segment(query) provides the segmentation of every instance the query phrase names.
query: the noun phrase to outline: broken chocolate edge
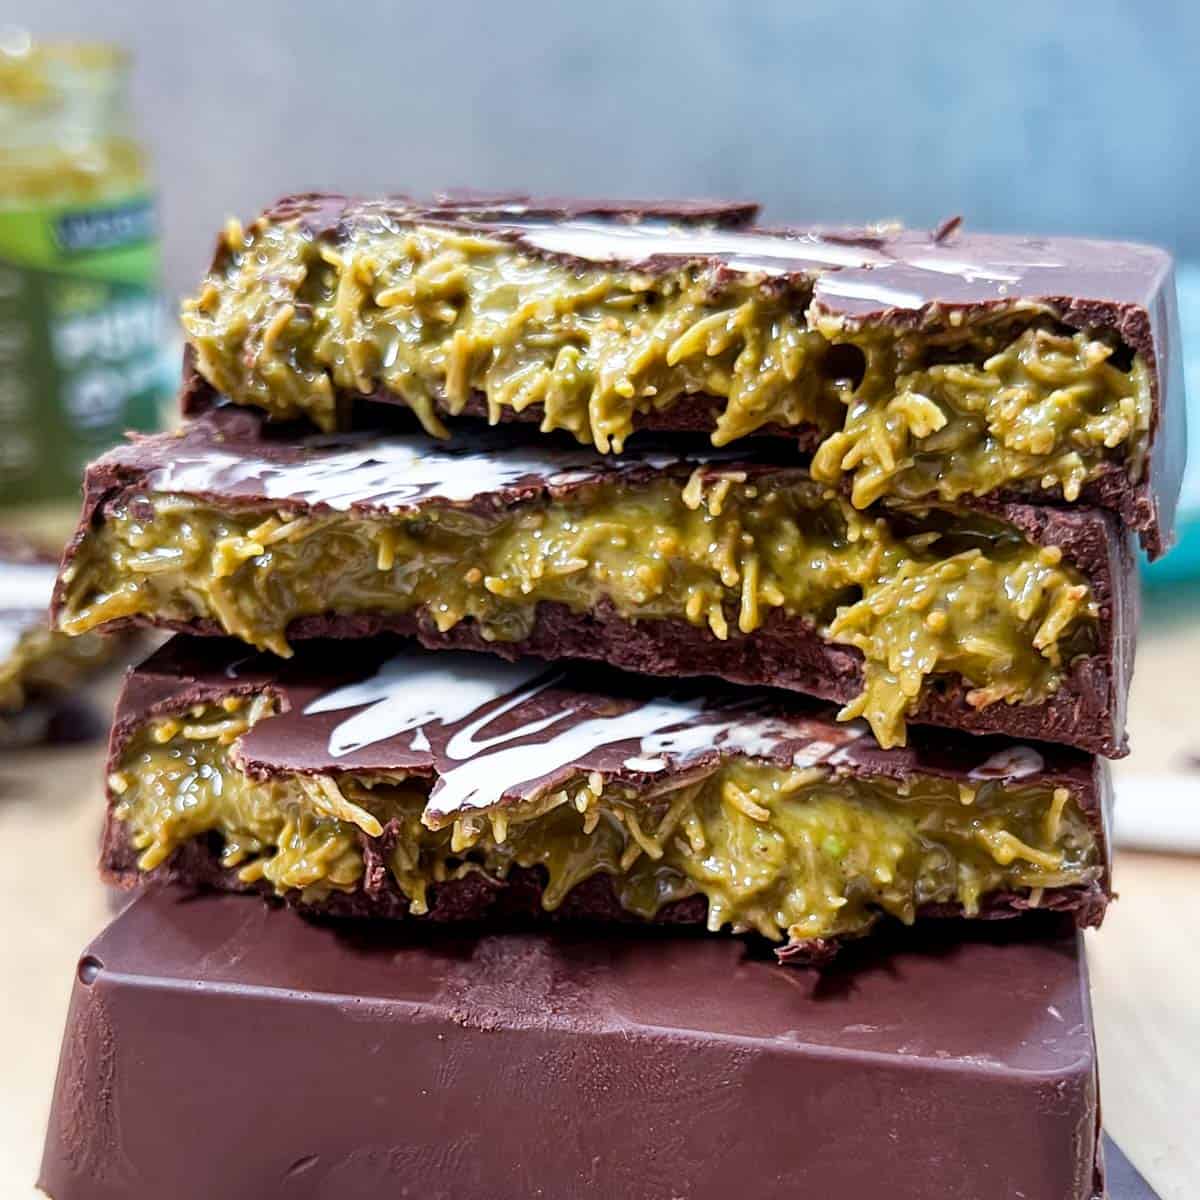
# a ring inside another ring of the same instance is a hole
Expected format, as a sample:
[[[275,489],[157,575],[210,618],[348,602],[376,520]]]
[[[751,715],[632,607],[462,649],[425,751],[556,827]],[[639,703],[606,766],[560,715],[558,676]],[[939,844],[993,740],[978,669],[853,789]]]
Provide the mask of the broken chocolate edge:
[[[1145,477],[1135,483],[1119,464],[1085,485],[1081,501],[1113,509],[1138,534],[1150,559],[1160,558],[1173,543],[1175,516],[1186,456],[1185,410],[1179,318],[1171,259],[1163,255],[1163,267],[1143,303],[1055,294],[949,303],[931,295],[916,309],[887,308],[857,323],[897,328],[920,328],[943,320],[949,311],[969,316],[998,311],[1018,300],[1044,305],[1068,328],[1109,330],[1145,359],[1150,370],[1152,406]],[[470,226],[470,218],[502,217],[506,202],[524,205],[523,215],[559,220],[591,216],[628,221],[668,218],[685,223],[705,220],[732,229],[747,227],[758,211],[754,204],[695,202],[634,203],[532,199],[520,194],[474,197],[466,192],[460,200],[449,194],[428,203],[401,195],[381,199],[405,204],[408,218]],[[261,213],[268,220],[300,219],[313,233],[346,236],[364,199],[329,193],[307,193],[281,198]],[[688,405],[678,405],[634,426],[668,432],[712,430],[714,398],[696,395]],[[180,400],[181,412],[188,417],[207,410],[219,399],[199,374],[191,346],[185,342]],[[989,493],[999,500],[1036,496],[1052,503],[1061,503],[1061,488],[1026,488]],[[818,435],[812,425],[791,430],[766,429],[766,436],[784,435],[810,451]],[[678,261],[668,257],[634,264],[640,270],[662,270]],[[370,398],[376,403],[405,406],[402,398],[382,389]],[[846,230],[839,237],[848,242],[870,243],[869,231]],[[512,417],[521,422],[541,421],[538,405]],[[219,238],[211,269],[219,269],[229,249]],[[475,414],[486,412],[486,401],[476,396],[468,409]],[[361,396],[339,391],[342,402],[363,401]],[[813,232],[800,229],[763,230],[775,234]],[[838,231],[817,231],[833,238]],[[564,257],[544,252],[547,259]]]
[[[716,675],[735,684],[782,687],[845,704],[859,693],[862,657],[855,648],[825,642],[812,627],[799,620],[783,621],[774,610],[760,629],[722,641],[683,620],[634,620],[621,617],[607,602],[586,613],[574,613],[559,603],[539,603],[530,637],[509,644],[486,640],[475,623],[468,620],[440,634],[422,612],[394,614],[326,614],[294,620],[287,629],[288,638],[370,637],[386,631],[416,637],[427,647],[484,650],[505,657],[574,658],[601,660],[628,671],[665,676]],[[1112,517],[1101,510],[1067,509],[1012,503],[977,503],[965,506],[1001,518],[1038,545],[1058,545],[1066,559],[1088,579],[1099,609],[1097,652],[1073,664],[1055,693],[1039,703],[970,706],[962,680],[952,680],[941,690],[926,688],[919,706],[905,721],[979,733],[1002,733],[1018,739],[1057,742],[1116,759],[1128,753],[1125,729],[1128,688],[1132,672],[1138,602],[1130,544]],[[136,443],[117,452],[133,456],[130,463],[107,456],[90,465],[85,478],[83,511],[75,534],[63,554],[66,569],[91,528],[103,523],[105,507],[122,493],[138,490],[158,463],[152,459],[138,463]],[[138,617],[106,624],[107,633],[138,625],[219,637],[225,632],[210,620],[160,621]],[[476,497],[475,502],[509,503],[542,489],[518,484]],[[50,609],[55,622],[63,612],[65,586],[61,572]],[[289,507],[287,499],[271,500],[271,508]],[[791,679],[780,674],[779,664],[789,664]]]
[[[177,848],[163,864],[149,872],[138,870],[137,853],[114,812],[117,796],[108,789],[100,868],[105,879],[120,887],[167,884],[219,891],[254,892],[311,913],[334,917],[399,919],[408,916],[408,902],[385,866],[386,832],[381,840],[358,834],[364,861],[363,885],[351,892],[333,892],[320,902],[308,903],[296,891],[279,898],[265,879],[249,886],[237,879],[237,869],[220,866],[219,834],[200,836]],[[563,920],[645,925],[646,921],[621,907],[607,874],[595,874],[572,888],[554,913],[543,909],[540,902],[546,879],[543,869],[514,866],[502,884],[477,874],[430,886],[428,920],[437,923],[455,921],[509,924]],[[1099,926],[1111,897],[1111,846],[1109,838],[1113,803],[1112,779],[1103,764],[1093,758],[1085,784],[1078,777],[1079,760],[1068,775],[1074,753],[1064,749],[1041,775],[1068,785],[1096,838],[1103,871],[1097,882],[1047,890],[1038,905],[1016,892],[985,894],[978,919],[1012,918],[1032,910],[1070,912],[1079,928]],[[178,664],[170,644],[141,666],[128,670],[108,743],[108,772],[114,771],[130,739],[146,722],[230,697],[284,692],[263,678],[207,680],[190,673],[172,674]],[[814,966],[832,959],[849,937],[833,937],[786,943],[775,951],[780,961]],[[650,924],[703,924],[708,902],[698,895],[663,905]],[[965,912],[958,902],[923,905],[917,919],[963,917]],[[850,768],[851,776],[871,773]],[[270,656],[250,655],[264,662]]]

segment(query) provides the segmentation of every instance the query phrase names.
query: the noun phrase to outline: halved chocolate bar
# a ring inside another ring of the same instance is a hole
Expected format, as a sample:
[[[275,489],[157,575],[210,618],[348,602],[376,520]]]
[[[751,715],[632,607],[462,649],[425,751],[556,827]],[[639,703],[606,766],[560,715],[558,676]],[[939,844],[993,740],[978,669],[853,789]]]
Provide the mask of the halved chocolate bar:
[[[782,958],[825,957],[839,940],[866,932],[884,914],[909,922],[930,915],[1009,916],[1039,908],[1069,910],[1081,925],[1099,924],[1109,895],[1106,763],[1066,749],[939,735],[890,752],[881,750],[861,723],[838,724],[831,710],[761,694],[712,694],[693,684],[669,690],[598,668],[563,668],[417,650],[410,645],[314,642],[286,663],[227,641],[179,638],[131,673],[118,707],[111,748],[104,868],[121,883],[145,876],[194,886],[263,891],[329,914],[506,922],[555,914],[580,919],[690,923],[759,934],[777,943]]]
[[[81,528],[67,556],[56,600],[57,627],[74,633],[140,621],[192,632],[229,634],[284,655],[293,640],[314,636],[365,637],[384,631],[416,634],[426,645],[481,649],[508,657],[587,658],[647,674],[719,676],[730,681],[787,688],[843,703],[845,718],[864,716],[883,745],[903,744],[907,721],[1058,742],[1113,756],[1125,752],[1124,717],[1136,606],[1128,542],[1110,512],[1025,505],[886,503],[865,514],[798,466],[726,451],[681,458],[677,450],[602,457],[587,449],[515,445],[498,430],[440,447],[417,435],[276,438],[258,415],[225,407],[176,434],[133,440],[89,468]]]
[[[424,203],[401,197],[364,202],[332,194],[283,199],[245,230],[234,224],[220,241],[211,272],[183,315],[189,342],[184,407],[195,412],[219,393],[284,419],[305,415],[329,430],[371,419],[352,404],[396,404],[411,407],[429,432],[445,435],[444,417],[466,413],[566,430],[601,450],[620,449],[634,429],[705,431],[720,446],[753,434],[784,435],[811,454],[814,478],[844,488],[857,508],[886,497],[951,501],[964,496],[1080,500],[1116,510],[1156,556],[1169,544],[1185,445],[1178,323],[1170,257],[1159,249],[1126,243],[973,234],[952,221],[932,233],[885,228],[768,230],[747,226],[747,207],[603,205],[498,198]]]
[[[926,929],[856,953],[823,976],[785,975],[728,940],[457,931],[431,939],[410,925],[352,931],[315,924],[244,897],[141,897],[79,959],[39,1180],[51,1200],[213,1200],[214,1196],[362,1200],[404,1196],[529,1200],[530,1196],[718,1200],[740,1192],[760,1200],[877,1200],[883,1190],[890,1200],[1101,1200],[1105,1195],[1095,1043],[1082,938],[1069,929],[1038,922],[1038,937],[1018,937],[1012,926]],[[1123,1171],[1113,1175],[1111,1200],[1149,1196]]]

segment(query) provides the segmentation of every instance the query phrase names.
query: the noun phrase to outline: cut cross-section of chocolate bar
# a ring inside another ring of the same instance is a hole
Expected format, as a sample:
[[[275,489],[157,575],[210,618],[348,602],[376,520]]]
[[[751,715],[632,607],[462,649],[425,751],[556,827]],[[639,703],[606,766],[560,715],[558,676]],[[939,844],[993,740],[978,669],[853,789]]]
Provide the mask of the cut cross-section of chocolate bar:
[[[860,723],[838,724],[830,710],[766,694],[713,696],[694,684],[654,689],[644,680],[595,668],[546,667],[387,644],[312,642],[288,662],[229,642],[178,637],[131,674],[118,707],[111,746],[104,868],[123,883],[145,876],[190,885],[266,892],[331,915],[508,920],[556,915],[583,919],[690,923],[759,934],[777,944],[782,958],[827,956],[839,940],[866,932],[885,914],[906,922],[946,915],[1009,916],[1039,908],[1069,910],[1082,926],[1099,923],[1109,896],[1106,763],[1067,749],[940,735],[884,752]]]
[[[56,600],[57,627],[74,633],[140,621],[192,632],[228,634],[281,654],[308,636],[368,637],[382,631],[416,634],[425,644],[484,650],[508,657],[585,658],[648,674],[717,676],[738,683],[783,687],[841,703],[844,718],[864,717],[884,746],[904,743],[907,721],[1070,744],[1106,756],[1122,754],[1135,605],[1128,538],[1104,509],[887,502],[864,514],[798,466],[727,451],[682,458],[677,450],[602,457],[589,449],[514,444],[501,430],[442,446],[417,435],[281,437],[256,414],[225,407],[176,434],[133,440],[89,468],[81,528],[67,556]]]
[[[359,936],[239,897],[176,897],[161,892],[142,897],[101,934],[78,963],[39,1181],[51,1200],[211,1200],[222,1197],[364,1200],[407,1196],[527,1200],[531,1197],[720,1200],[741,1192],[758,1200],[944,1200],[1101,1200],[1105,1192],[1095,1044],[1080,935],[1049,922],[1028,938],[1003,925],[910,932],[885,949],[865,946],[827,975],[787,976],[730,941],[457,931],[435,939],[400,924]],[[1114,1176],[1111,1200],[1149,1195],[1122,1187],[1126,1172]]]
[[[539,203],[520,198],[435,202],[316,195],[286,198],[244,230],[235,224],[222,236],[211,272],[183,314],[189,342],[183,403],[193,413],[221,394],[284,419],[304,415],[329,430],[371,419],[371,404],[406,405],[432,434],[446,435],[445,418],[467,414],[564,430],[602,450],[620,450],[634,429],[704,431],[720,446],[754,434],[783,435],[811,455],[814,478],[843,488],[857,508],[886,497],[948,501],[968,495],[1082,501],[1116,510],[1155,556],[1169,543],[1185,445],[1178,322],[1170,257],[1156,248],[1126,243],[974,234],[952,221],[932,233],[885,228],[768,230],[746,225],[747,207]]]

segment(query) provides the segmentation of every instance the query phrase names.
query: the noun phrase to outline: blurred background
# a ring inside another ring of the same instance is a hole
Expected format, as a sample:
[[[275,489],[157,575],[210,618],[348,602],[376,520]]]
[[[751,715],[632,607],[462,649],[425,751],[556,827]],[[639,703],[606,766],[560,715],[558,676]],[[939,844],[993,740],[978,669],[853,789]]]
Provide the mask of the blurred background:
[[[1200,326],[1200,76],[1193,61],[1200,42],[1200,6],[1187,0],[1100,0],[1086,5],[1016,0],[1000,5],[860,0],[831,4],[619,0],[567,6],[547,0],[437,5],[406,0],[362,0],[334,16],[329,5],[287,0],[213,0],[198,6],[135,0],[104,6],[86,0],[40,0],[25,24],[37,37],[109,40],[133,52],[129,92],[137,133],[148,152],[161,220],[162,282],[172,322],[177,298],[195,288],[209,260],[215,233],[230,214],[246,219],[283,192],[320,189],[426,194],[450,186],[634,198],[688,195],[759,200],[772,223],[898,220],[926,228],[959,213],[973,229],[1092,235],[1153,242],[1173,250],[1180,262],[1185,325]],[[1149,573],[1160,583],[1200,573],[1199,467],[1186,484],[1182,546]],[[1200,460],[1200,419],[1192,421],[1193,460]],[[160,399],[168,404],[173,346]]]
[[[133,91],[143,134],[156,164],[162,203],[166,281],[172,295],[194,288],[225,215],[248,216],[286,190],[428,191],[454,184],[629,197],[690,194],[760,199],[772,220],[864,221],[895,217],[919,226],[962,212],[972,227],[1032,232],[1076,232],[1152,241],[1200,260],[1200,72],[1200,6],[1189,0],[1094,0],[1089,4],[1020,0],[990,5],[842,0],[838,3],[610,0],[590,5],[538,0],[430,2],[363,0],[342,7],[285,0],[210,0],[198,5],[146,0],[40,0],[28,6],[5,0],[0,25],[21,15],[37,35],[114,40],[135,53]]]

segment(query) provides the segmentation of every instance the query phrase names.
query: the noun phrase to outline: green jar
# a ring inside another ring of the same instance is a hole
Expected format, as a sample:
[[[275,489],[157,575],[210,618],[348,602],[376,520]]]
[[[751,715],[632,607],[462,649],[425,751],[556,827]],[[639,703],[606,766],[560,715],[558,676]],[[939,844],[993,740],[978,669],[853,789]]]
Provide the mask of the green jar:
[[[168,386],[163,360],[164,315],[159,286],[159,246],[146,157],[135,136],[127,98],[128,60],[117,48],[96,44],[39,44],[11,33],[0,44],[0,524],[20,523],[58,532],[76,506],[84,463],[117,441],[126,429],[153,429]]]

